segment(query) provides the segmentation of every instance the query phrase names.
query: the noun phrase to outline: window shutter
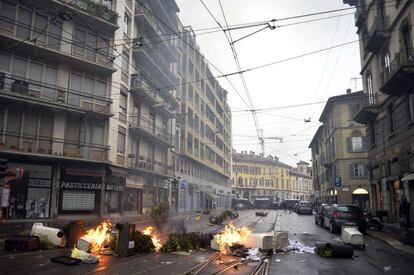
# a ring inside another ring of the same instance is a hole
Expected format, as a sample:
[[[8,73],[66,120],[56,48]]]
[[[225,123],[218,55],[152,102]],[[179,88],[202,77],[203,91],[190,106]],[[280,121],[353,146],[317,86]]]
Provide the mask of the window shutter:
[[[352,139],[353,138],[349,137],[347,139],[347,144],[348,152],[352,152]]]
[[[352,179],[354,177],[353,168],[353,164],[349,164],[349,175]]]
[[[368,149],[367,150],[368,146],[368,139],[365,135],[362,139],[362,149],[363,151],[367,151]]]
[[[368,165],[366,164],[364,164],[364,172],[363,176],[366,177],[368,177]]]

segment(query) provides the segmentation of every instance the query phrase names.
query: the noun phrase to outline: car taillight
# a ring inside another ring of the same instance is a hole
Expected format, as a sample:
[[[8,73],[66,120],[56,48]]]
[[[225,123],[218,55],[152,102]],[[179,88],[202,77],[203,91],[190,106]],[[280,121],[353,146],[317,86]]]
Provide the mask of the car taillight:
[[[341,213],[339,212],[333,212],[332,215],[333,218],[339,218],[341,215]]]

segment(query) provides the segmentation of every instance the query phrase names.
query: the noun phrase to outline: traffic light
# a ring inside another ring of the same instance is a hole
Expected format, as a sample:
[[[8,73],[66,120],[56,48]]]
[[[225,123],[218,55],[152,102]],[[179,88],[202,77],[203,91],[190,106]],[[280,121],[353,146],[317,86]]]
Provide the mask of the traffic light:
[[[0,178],[4,178],[7,174],[8,167],[7,163],[8,165],[8,159],[1,158],[0,161]]]

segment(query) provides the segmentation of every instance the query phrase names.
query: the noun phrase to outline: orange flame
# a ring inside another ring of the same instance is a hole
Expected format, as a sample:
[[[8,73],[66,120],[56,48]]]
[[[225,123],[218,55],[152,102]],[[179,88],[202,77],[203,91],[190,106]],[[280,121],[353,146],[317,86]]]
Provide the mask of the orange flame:
[[[103,222],[95,228],[91,229],[86,232],[85,236],[92,240],[91,247],[91,252],[98,252],[103,246],[105,241],[109,242],[110,238],[110,234],[111,224],[110,222]]]
[[[150,226],[147,226],[142,232],[143,234],[151,237],[151,239],[156,251],[159,251],[161,248],[162,247],[161,242],[157,235],[153,233],[154,231],[154,227]]]
[[[216,239],[217,243],[219,246],[220,252],[224,254],[227,254],[228,250],[229,247],[247,240],[247,238],[251,233],[251,231],[248,227],[244,226],[240,228],[236,228],[233,224],[229,223],[231,224],[226,225],[225,230],[216,235]]]

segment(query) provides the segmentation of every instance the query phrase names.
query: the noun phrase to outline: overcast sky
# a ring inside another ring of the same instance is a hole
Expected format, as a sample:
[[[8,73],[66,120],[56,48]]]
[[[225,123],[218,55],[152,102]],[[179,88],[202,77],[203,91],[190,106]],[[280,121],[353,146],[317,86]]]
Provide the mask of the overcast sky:
[[[346,46],[295,59],[245,73],[245,79],[255,109],[268,108],[325,101],[331,96],[344,94],[349,87],[355,92],[355,82],[350,79],[359,76],[360,64],[358,42]],[[275,23],[281,27],[273,30],[267,29],[242,40],[234,44],[242,69],[247,69],[345,43],[358,40],[354,23],[353,10],[288,20],[280,20]],[[277,156],[284,162],[293,166],[300,160],[310,161],[311,157],[308,145],[318,127],[320,114],[325,103],[319,104],[262,111],[257,112],[258,123],[263,130],[263,137],[283,137],[283,143],[269,139],[265,141],[265,153]],[[221,0],[228,24],[233,25],[282,19],[288,17],[350,7],[337,0]],[[250,109],[240,98],[235,90],[225,79],[221,77],[220,84],[229,91],[229,104],[233,111],[233,148],[240,152],[241,150],[254,151],[258,154],[260,150],[252,114],[241,110]],[[197,41],[201,50],[207,59],[226,74],[238,71],[229,45],[223,32],[216,32],[208,34],[198,34]],[[176,0],[180,8],[180,17],[183,25],[190,25],[196,30],[218,26],[199,0]],[[225,24],[218,0],[202,0],[223,27]],[[245,91],[238,75],[228,77],[245,101],[248,101]],[[232,39],[236,40],[261,28],[261,27],[231,31]],[[329,16],[337,16],[333,18],[290,26],[283,25],[310,20]],[[362,89],[360,78],[357,82],[357,90]],[[212,68],[213,75],[221,74]],[[311,122],[305,124],[304,119],[310,118]]]

